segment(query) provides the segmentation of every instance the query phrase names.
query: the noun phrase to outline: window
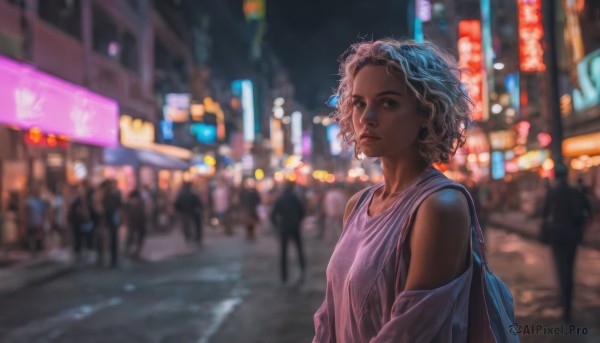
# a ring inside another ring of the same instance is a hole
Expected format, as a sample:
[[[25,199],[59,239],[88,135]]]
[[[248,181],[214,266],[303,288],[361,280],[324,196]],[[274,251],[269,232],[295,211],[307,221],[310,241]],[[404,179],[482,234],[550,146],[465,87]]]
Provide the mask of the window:
[[[178,77],[180,82],[184,83],[188,74],[186,71],[187,68],[185,60],[182,58],[177,58],[173,61],[172,68],[172,69]]]
[[[81,39],[81,0],[45,0],[38,2],[38,13],[39,17],[56,27],[64,31],[70,35],[78,39]]]
[[[169,68],[169,56],[167,48],[162,44],[159,40],[155,39],[154,44],[154,57],[155,69],[160,70],[168,70]]]
[[[128,32],[124,32],[122,42],[122,52],[120,60],[122,65],[128,69],[132,71],[137,72],[139,63],[138,62],[138,50],[137,41],[134,35]]]
[[[93,12],[93,46],[94,50],[107,57],[117,60],[119,60],[121,50],[120,43],[118,39],[118,32],[117,27],[110,16],[104,11],[94,5]]]

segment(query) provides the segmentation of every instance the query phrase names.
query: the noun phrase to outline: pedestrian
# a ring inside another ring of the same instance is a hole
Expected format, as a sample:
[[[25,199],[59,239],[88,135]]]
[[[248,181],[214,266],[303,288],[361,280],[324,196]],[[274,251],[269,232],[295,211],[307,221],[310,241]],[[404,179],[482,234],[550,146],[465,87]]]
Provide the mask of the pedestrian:
[[[193,191],[191,182],[185,182],[177,196],[173,207],[180,213],[182,222],[185,239],[189,242],[192,240],[192,236],[190,226],[193,225],[195,233],[195,240],[197,244],[202,244],[202,225],[203,205],[200,197]]]
[[[152,231],[156,230],[153,224],[153,219],[152,221],[155,205],[150,186],[144,184],[138,192],[141,199],[142,199],[142,203],[144,207],[144,212],[146,217],[145,219],[146,231]]]
[[[169,202],[170,204],[168,192],[163,189],[159,187],[155,192],[155,204],[153,214],[153,221],[154,229],[158,232],[164,232],[169,229],[168,225],[171,220]]]
[[[233,233],[230,223],[230,221],[227,215],[229,211],[230,205],[230,193],[229,188],[224,180],[220,179],[217,183],[217,185],[212,193],[212,201],[213,213],[217,221],[216,226],[220,226],[223,228],[226,235],[232,235]]]
[[[59,185],[55,187],[51,197],[51,233],[55,240],[55,246],[64,246],[66,242],[67,230],[67,215],[69,204],[70,189],[69,185]]]
[[[35,255],[44,248],[44,236],[45,226],[48,220],[49,204],[43,199],[41,187],[38,185],[34,185],[31,189],[25,201],[25,217],[26,231],[29,251],[33,255]]]
[[[305,261],[301,233],[301,222],[305,215],[305,209],[297,195],[294,192],[295,183],[291,182],[286,182],[283,193],[277,199],[270,215],[270,220],[276,228],[279,233],[280,239],[280,256],[281,278],[284,285],[288,280],[287,257],[287,249],[289,241],[292,240],[295,244],[299,260],[301,273],[299,278],[299,282],[303,282],[305,275]]]
[[[579,190],[569,185],[567,180],[568,168],[561,164],[557,164],[554,171],[555,181],[548,190],[545,198],[542,216],[542,224],[540,232],[541,241],[550,245],[553,253],[555,268],[559,286],[562,309],[562,319],[567,323],[571,323],[573,290],[574,272],[577,248],[582,241],[586,217],[586,210]]]
[[[105,193],[102,199],[103,216],[104,216],[103,220],[108,231],[110,246],[110,265],[113,269],[118,267],[119,241],[119,236],[118,232],[122,221],[122,198],[120,190],[118,189],[116,180],[110,179],[106,181],[105,188]]]
[[[331,244],[331,243],[335,244],[341,232],[343,221],[343,216],[348,197],[339,184],[331,186],[325,193],[323,201],[324,214],[325,214],[323,233],[326,240]]]
[[[90,192],[87,187],[87,183],[82,183],[77,186],[77,193],[74,200],[69,207],[68,214],[68,222],[71,228],[73,243],[73,249],[76,262],[80,263],[87,260],[88,254],[93,251],[94,220]]]
[[[126,252],[131,258],[139,259],[142,250],[147,229],[146,204],[142,196],[141,192],[137,190],[133,190],[129,195],[125,209],[125,214],[128,232],[126,248]]]
[[[255,187],[255,180],[248,178],[243,182],[243,187],[240,191],[239,198],[240,196],[240,204],[242,212],[242,222],[246,229],[246,238],[250,240],[255,238],[255,229],[259,222],[259,218],[257,210],[257,207],[260,203],[260,196]]]
[[[593,213],[592,209],[590,193],[589,188],[584,182],[583,178],[579,177],[577,180],[577,188],[580,195],[584,218],[584,225],[590,223],[593,219]]]
[[[466,130],[470,124],[470,101],[457,76],[455,64],[433,44],[410,41],[381,40],[354,44],[347,53],[340,68],[337,109],[334,115],[340,126],[340,137],[345,143],[354,145],[355,155],[379,159],[384,181],[356,193],[348,202],[343,220],[343,230],[327,267],[327,283],[325,300],[314,316],[316,333],[312,342],[465,342],[469,339],[478,342],[488,342],[494,333],[490,328],[505,330],[507,341],[513,341],[508,332],[509,323],[497,323],[493,314],[510,313],[513,304],[498,309],[494,289],[489,289],[481,279],[482,265],[478,260],[481,249],[473,250],[470,239],[472,232],[483,242],[470,196],[464,187],[448,179],[431,164],[448,161],[465,141]],[[510,298],[506,287],[488,272],[485,279],[493,277],[503,296]],[[484,295],[494,295],[493,302],[482,306]],[[491,315],[481,315],[493,306]]]

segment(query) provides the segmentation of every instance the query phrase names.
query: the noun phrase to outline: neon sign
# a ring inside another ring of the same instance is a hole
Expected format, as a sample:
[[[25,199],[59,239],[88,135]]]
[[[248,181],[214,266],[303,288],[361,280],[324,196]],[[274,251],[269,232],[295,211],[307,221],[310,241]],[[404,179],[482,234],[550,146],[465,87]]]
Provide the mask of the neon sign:
[[[48,147],[52,148],[57,147],[65,148],[69,146],[69,142],[66,136],[62,135],[48,134],[43,133],[39,128],[32,128],[24,133],[23,138],[24,142],[29,146],[44,147]]]
[[[543,53],[542,40],[544,33],[542,24],[541,5],[541,0],[518,0],[519,26],[520,69],[524,72],[542,72],[546,70],[546,66],[543,60]]]
[[[479,20],[461,20],[458,25],[459,37],[458,42],[459,62],[459,66],[469,68],[468,72],[461,73],[461,81],[466,87],[469,96],[475,104],[474,108],[472,109],[471,114],[473,120],[483,120],[483,63],[482,39],[481,34],[481,24]]]
[[[199,103],[193,103],[190,107],[190,111],[192,120],[197,121],[202,121],[206,113],[213,113],[216,117],[217,123],[216,134],[219,140],[225,140],[225,126],[224,113],[219,103],[214,101],[211,97],[206,97],[201,104]]]
[[[164,119],[168,121],[177,122],[187,122],[189,117],[190,103],[190,94],[184,93],[171,93],[166,95],[165,100],[165,104],[163,107],[163,111]]]
[[[115,100],[107,98],[38,70],[26,64],[16,62],[0,56],[0,123],[18,127],[24,129],[37,128],[43,132],[66,136],[73,141],[105,147],[110,147],[118,145],[118,104]]]
[[[572,100],[575,110],[582,111],[595,105],[600,102],[600,49],[598,49],[588,55],[577,64],[577,72],[580,89],[575,89],[573,92]]]
[[[120,132],[121,144],[126,147],[139,148],[147,148],[154,143],[155,135],[154,125],[150,122],[139,119],[134,119],[130,116],[126,115],[122,115],[120,119]]]

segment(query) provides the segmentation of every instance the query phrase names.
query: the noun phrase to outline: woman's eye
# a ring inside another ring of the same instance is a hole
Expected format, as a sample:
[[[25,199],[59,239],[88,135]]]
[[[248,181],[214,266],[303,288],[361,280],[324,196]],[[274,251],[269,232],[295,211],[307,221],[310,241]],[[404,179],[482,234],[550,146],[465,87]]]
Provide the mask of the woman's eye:
[[[354,108],[364,108],[364,102],[360,101],[354,101],[356,102],[352,102],[354,103],[352,104]]]
[[[383,106],[388,108],[393,107],[397,104],[397,102],[393,100],[387,99],[385,99],[381,102]]]

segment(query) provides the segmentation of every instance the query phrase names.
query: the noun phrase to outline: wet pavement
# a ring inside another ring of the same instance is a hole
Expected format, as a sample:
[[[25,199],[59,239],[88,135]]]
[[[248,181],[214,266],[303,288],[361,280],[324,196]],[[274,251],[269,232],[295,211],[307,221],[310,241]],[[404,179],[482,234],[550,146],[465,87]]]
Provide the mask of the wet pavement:
[[[514,297],[516,323],[521,326],[521,342],[600,342],[600,251],[587,248],[579,248],[576,263],[576,282],[574,294],[572,323],[562,323],[560,319],[561,311],[551,251],[549,247],[516,234],[494,229],[488,231],[486,237],[488,256],[492,270],[496,274],[510,287]],[[563,331],[569,333],[572,324],[576,328],[587,329],[584,335],[581,329],[579,335],[562,335]],[[554,329],[557,327],[561,329],[557,335]],[[533,334],[537,332],[544,333],[546,327],[546,334]],[[531,330],[532,325],[539,330]]]
[[[45,283],[26,287],[16,292],[0,294],[0,342],[213,342],[218,343],[241,342],[309,342],[313,334],[312,315],[323,299],[325,269],[331,247],[308,234],[305,240],[308,259],[308,274],[304,283],[293,282],[298,270],[294,249],[290,250],[291,283],[283,286],[279,280],[278,249],[274,236],[263,233],[254,241],[246,241],[240,233],[231,238],[210,230],[203,248],[185,243],[177,232],[152,241],[144,262],[126,262],[117,270],[94,267],[77,268]],[[516,305],[517,324],[522,326],[522,342],[600,342],[600,252],[584,248],[578,254],[573,326],[587,329],[587,335],[569,336],[524,334],[529,326],[552,327],[559,325],[560,308],[557,299],[550,252],[547,247],[512,233],[490,229],[487,234],[489,260],[492,268],[512,289]]]
[[[211,237],[210,245],[199,248],[194,244],[186,244],[178,233],[163,237],[167,244],[157,244],[153,253],[146,255],[149,260],[135,263],[124,261],[118,270],[95,267],[75,268],[69,273],[44,284],[26,288],[16,292],[0,296],[2,307],[0,311],[0,342],[208,342],[210,337],[216,333],[221,324],[240,302],[244,292],[240,278],[245,245],[237,239]]]

